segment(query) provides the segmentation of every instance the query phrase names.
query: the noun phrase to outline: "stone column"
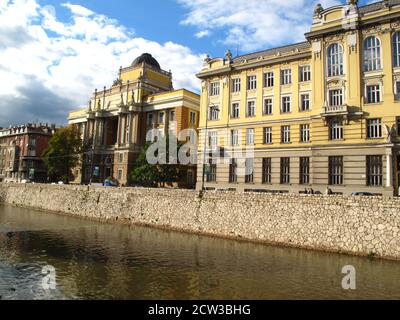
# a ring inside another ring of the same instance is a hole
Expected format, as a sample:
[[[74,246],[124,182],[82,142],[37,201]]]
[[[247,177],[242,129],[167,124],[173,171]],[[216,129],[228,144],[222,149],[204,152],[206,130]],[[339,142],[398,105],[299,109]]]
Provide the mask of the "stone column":
[[[393,180],[392,168],[393,166],[392,160],[392,156],[391,154],[387,154],[386,159],[387,159],[386,170],[386,175],[387,173],[386,180],[386,187],[390,188],[391,187],[393,186],[392,180]]]
[[[127,117],[128,119],[128,139],[127,144],[131,145],[132,141],[132,114],[131,111]]]
[[[119,114],[118,116],[118,122],[117,137],[117,143],[119,147],[121,144],[121,124],[122,118]]]

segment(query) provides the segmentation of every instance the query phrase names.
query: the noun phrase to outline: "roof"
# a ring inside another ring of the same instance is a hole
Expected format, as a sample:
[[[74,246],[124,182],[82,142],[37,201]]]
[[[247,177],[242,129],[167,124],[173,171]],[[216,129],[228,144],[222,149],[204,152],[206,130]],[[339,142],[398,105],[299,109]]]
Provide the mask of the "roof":
[[[261,56],[268,56],[275,55],[278,53],[282,54],[285,53],[289,53],[297,49],[298,50],[306,50],[311,48],[311,44],[307,41],[306,41],[298,43],[284,46],[275,48],[268,49],[266,50],[248,54],[237,57],[234,59],[234,63],[236,63],[240,62],[244,60],[248,60],[260,57]]]
[[[158,70],[161,70],[161,67],[157,60],[150,54],[148,53],[143,53],[143,54],[135,59],[132,64],[133,67],[137,66],[143,63],[147,63],[146,64],[151,66]]]
[[[381,1],[379,2],[378,2],[367,5],[360,7],[359,8],[359,12],[360,14],[364,14],[380,10],[380,9],[384,8],[384,5],[385,1]],[[390,0],[388,1],[389,7],[397,5],[400,5],[400,0]]]

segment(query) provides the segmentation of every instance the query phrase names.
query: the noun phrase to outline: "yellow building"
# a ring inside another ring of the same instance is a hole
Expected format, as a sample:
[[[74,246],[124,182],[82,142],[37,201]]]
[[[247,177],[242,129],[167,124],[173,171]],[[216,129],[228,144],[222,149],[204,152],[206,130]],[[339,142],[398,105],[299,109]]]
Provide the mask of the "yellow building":
[[[85,157],[82,169],[77,168],[74,173],[76,183],[100,183],[109,177],[116,179],[122,185],[126,185],[129,181],[129,175],[137,157],[145,143],[149,140],[148,134],[149,130],[155,130],[160,137],[166,135],[173,131],[178,135],[184,129],[198,129],[200,96],[185,89],[173,90],[172,73],[162,70],[158,62],[149,54],[145,53],[136,59],[129,67],[120,69],[119,76],[110,88],[105,88],[101,91],[95,91],[92,96],[87,108],[70,113],[69,118],[69,124],[78,126],[81,130],[84,144],[90,148]],[[186,175],[179,185],[185,187],[195,187],[196,177],[196,165],[185,166]]]
[[[305,42],[267,50],[233,58],[229,51],[224,58],[206,59],[203,68],[198,76],[202,81],[200,127],[201,131],[199,153],[207,151],[205,179],[205,187],[210,189],[259,190],[273,192],[302,192],[307,188],[324,193],[328,185],[334,193],[349,194],[355,192],[367,192],[386,195],[398,194],[400,163],[400,0],[384,1],[361,7],[357,7],[357,1],[349,0],[347,5],[324,9],[319,4],[315,9],[311,30],[305,36]],[[217,163],[208,156],[210,150],[220,147],[234,155],[231,159]],[[245,145],[254,148],[254,156],[249,158],[233,151]],[[203,166],[198,166],[198,188],[202,187]],[[246,169],[243,174],[237,174],[241,163]],[[204,141],[208,141],[205,149]]]

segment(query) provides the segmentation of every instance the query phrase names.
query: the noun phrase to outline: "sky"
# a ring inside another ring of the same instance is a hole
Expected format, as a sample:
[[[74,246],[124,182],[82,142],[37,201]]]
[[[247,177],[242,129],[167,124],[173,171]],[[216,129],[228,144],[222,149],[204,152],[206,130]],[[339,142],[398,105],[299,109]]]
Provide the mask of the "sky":
[[[247,53],[305,40],[303,34],[309,30],[315,5],[319,2],[325,7],[344,4],[345,0],[145,0],[72,0],[68,1],[40,0],[0,0],[0,127],[37,122],[65,125],[70,111],[85,107],[94,89],[109,86],[116,77],[120,66],[129,66],[136,57],[145,52],[151,53],[159,62],[164,70],[172,70],[175,89],[184,88],[198,92],[201,85],[195,75],[201,68],[205,56],[222,57],[228,48],[234,55]],[[358,1],[360,5],[367,4],[366,0]]]

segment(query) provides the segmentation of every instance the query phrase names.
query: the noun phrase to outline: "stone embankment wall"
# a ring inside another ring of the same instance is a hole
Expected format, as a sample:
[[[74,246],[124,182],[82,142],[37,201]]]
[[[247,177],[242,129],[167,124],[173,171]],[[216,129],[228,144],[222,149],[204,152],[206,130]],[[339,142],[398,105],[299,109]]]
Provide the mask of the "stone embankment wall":
[[[361,255],[371,255],[400,260],[400,198],[381,198],[329,196],[284,195],[240,193],[207,193],[203,195],[195,191],[178,190],[98,188],[75,186],[29,185],[12,185],[0,184],[0,202],[86,218],[134,224],[138,224],[190,232],[304,248]]]

